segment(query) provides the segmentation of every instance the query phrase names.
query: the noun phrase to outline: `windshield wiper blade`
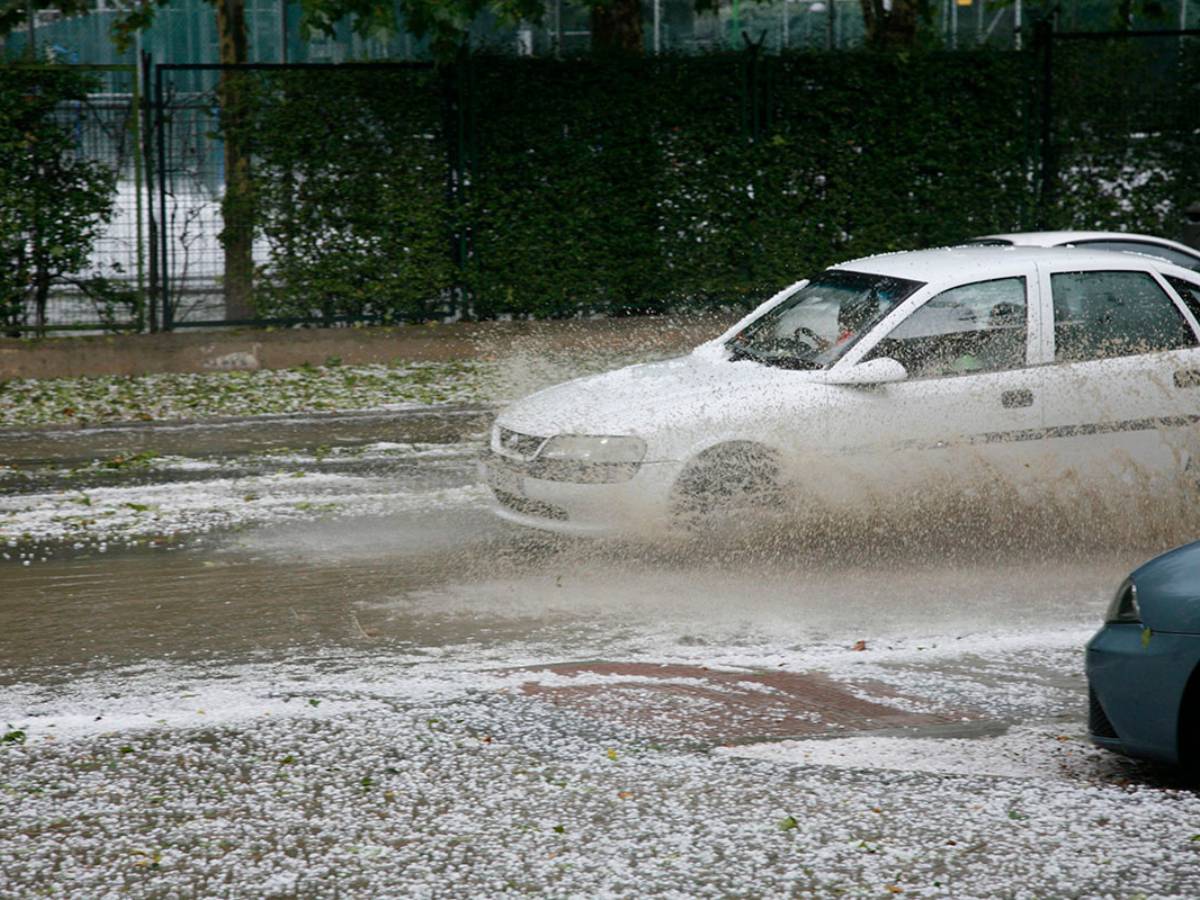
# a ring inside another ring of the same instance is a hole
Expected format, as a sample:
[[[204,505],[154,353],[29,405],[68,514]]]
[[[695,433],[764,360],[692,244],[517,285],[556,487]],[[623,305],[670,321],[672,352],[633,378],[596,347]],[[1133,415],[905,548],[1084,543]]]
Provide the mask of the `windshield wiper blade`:
[[[793,370],[809,370],[821,368],[816,363],[796,357],[787,356],[771,357],[759,354],[742,345],[735,344],[730,347],[731,354],[730,361],[740,361],[744,359],[748,359],[757,363],[764,365]]]
[[[774,358],[761,358],[757,360],[764,364],[784,369],[795,370],[813,370],[821,367],[816,363],[796,357],[778,357]]]

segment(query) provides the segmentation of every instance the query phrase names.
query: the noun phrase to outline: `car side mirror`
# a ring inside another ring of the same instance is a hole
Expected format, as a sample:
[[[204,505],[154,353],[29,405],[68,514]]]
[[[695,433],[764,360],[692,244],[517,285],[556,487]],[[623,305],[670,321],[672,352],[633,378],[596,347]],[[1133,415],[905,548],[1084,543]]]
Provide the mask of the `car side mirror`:
[[[870,386],[903,381],[909,377],[907,371],[901,363],[891,357],[881,357],[854,365],[844,372],[830,374],[829,383],[851,386]]]

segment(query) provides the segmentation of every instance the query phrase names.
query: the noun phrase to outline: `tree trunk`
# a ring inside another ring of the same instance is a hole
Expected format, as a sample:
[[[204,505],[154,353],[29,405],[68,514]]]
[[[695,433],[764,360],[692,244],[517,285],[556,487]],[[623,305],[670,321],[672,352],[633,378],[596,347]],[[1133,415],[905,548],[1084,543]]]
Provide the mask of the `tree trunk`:
[[[890,11],[884,8],[883,0],[860,0],[866,33],[866,46],[878,50],[899,50],[913,47],[916,40],[918,13],[916,0],[893,0]]]
[[[254,318],[253,289],[254,268],[252,254],[254,223],[254,205],[249,154],[244,150],[245,98],[241,80],[244,73],[225,70],[221,74],[219,92],[224,140],[225,192],[222,208],[224,227],[220,237],[224,250],[224,283],[225,317],[228,321]],[[215,0],[221,64],[244,64],[247,60],[247,35],[245,21],[245,0]]]
[[[642,54],[644,50],[641,0],[599,0],[591,6],[590,25],[593,53],[605,53]]]

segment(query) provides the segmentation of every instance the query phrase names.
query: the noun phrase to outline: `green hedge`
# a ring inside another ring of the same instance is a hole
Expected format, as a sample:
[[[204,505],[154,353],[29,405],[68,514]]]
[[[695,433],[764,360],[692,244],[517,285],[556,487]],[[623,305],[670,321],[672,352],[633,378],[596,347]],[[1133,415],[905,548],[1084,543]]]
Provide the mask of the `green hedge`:
[[[1056,43],[1055,133],[1061,188],[1039,209],[1040,72],[1036,55],[983,50],[903,56],[840,52],[760,57],[750,53],[624,61],[475,58],[441,70],[398,67],[255,71],[257,108],[250,118],[256,166],[258,228],[271,250],[257,295],[265,316],[361,315],[386,320],[423,320],[452,314],[472,317],[642,313],[711,305],[751,305],[786,283],[836,261],[872,253],[947,243],[989,231],[1032,228],[1038,221],[1173,233],[1200,160],[1194,127],[1181,125],[1196,89],[1180,58],[1151,72],[1147,53],[1128,42],[1090,51],[1138,57],[1122,70],[1142,72],[1140,85],[1121,91],[1089,81],[1104,64],[1083,65]],[[1134,190],[1105,179],[1110,172],[1149,171]],[[1171,84],[1168,103],[1150,87]]]
[[[360,316],[381,321],[422,320],[443,314],[440,296],[455,281],[456,271],[449,250],[446,198],[446,153],[437,80],[432,71],[415,69],[350,69],[303,69],[239,75],[254,89],[247,92],[250,106],[248,144],[253,156],[257,228],[269,247],[270,258],[258,277],[256,303],[263,316],[310,318]]]
[[[1056,190],[1048,211],[1049,224],[1065,228],[1141,231],[1175,237],[1188,204],[1200,199],[1200,38],[1150,37],[1133,40],[1056,42],[1053,53],[1052,117],[1055,141]]]

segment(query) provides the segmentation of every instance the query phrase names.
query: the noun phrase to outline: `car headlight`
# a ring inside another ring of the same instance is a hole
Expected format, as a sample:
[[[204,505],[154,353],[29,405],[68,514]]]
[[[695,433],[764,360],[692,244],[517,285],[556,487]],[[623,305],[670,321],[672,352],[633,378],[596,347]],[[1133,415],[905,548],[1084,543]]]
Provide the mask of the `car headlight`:
[[[1140,623],[1142,618],[1138,602],[1136,586],[1131,579],[1126,579],[1117,591],[1109,605],[1105,618],[1106,623]]]
[[[640,463],[645,456],[646,446],[642,439],[630,436],[605,436],[559,435],[546,442],[538,456],[538,460],[599,464],[622,464],[627,465]]]
[[[646,452],[645,442],[639,438],[628,436],[559,435],[546,441],[536,458],[529,464],[528,473],[532,477],[546,480],[589,484],[612,483],[628,481],[636,475]]]

